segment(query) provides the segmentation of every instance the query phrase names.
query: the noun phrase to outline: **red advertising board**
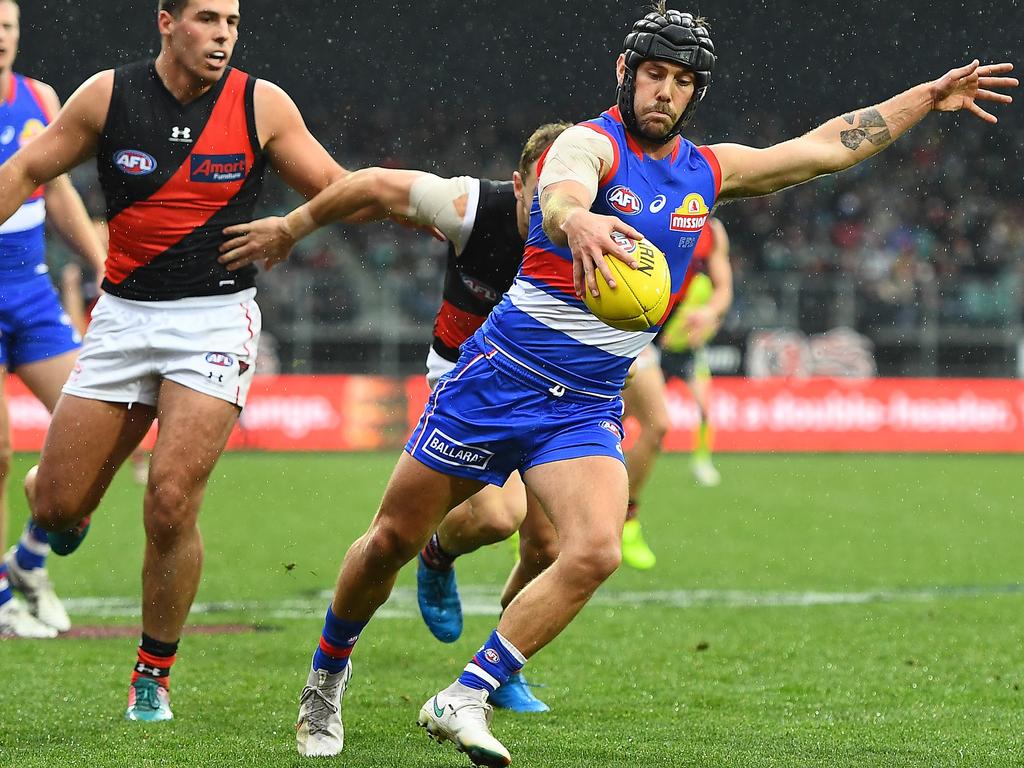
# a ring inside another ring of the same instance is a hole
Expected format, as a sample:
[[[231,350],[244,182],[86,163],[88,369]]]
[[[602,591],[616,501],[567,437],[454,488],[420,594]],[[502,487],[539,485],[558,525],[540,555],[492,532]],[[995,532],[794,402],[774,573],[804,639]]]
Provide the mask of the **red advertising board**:
[[[1024,380],[904,379],[847,380],[814,378],[804,380],[720,378],[714,380],[711,409],[717,451],[771,451],[1024,452]],[[422,377],[332,376],[257,377],[239,425],[229,440],[229,449],[337,451],[399,448],[416,422],[429,394]],[[15,450],[38,450],[42,444],[49,415],[14,376],[9,378],[6,390]],[[671,424],[665,446],[667,450],[689,450],[698,412],[682,381],[669,382],[667,401]]]
[[[1024,452],[1024,382],[1018,380],[912,379],[770,379],[718,378],[714,380],[710,412],[715,431],[715,449],[721,451],[769,451]],[[668,450],[689,450],[698,417],[697,410],[683,382],[672,380],[666,397],[672,426],[665,444]]]

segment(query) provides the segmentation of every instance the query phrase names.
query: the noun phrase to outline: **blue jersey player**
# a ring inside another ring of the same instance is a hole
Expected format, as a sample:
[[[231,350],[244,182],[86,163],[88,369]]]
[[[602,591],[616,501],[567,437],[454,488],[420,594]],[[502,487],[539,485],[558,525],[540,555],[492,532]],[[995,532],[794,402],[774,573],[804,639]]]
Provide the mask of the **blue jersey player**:
[[[78,195],[65,175],[34,191],[11,218],[0,226],[0,552],[4,551],[7,508],[7,487],[12,451],[8,413],[3,384],[9,371],[16,374],[51,413],[74,364],[81,341],[62,309],[48,273],[44,250],[44,222],[49,221],[98,273],[103,274],[104,251]],[[45,531],[29,523],[16,546],[7,551],[0,566],[0,636],[51,637],[70,628],[68,616],[52,588],[44,563],[49,550]],[[13,0],[0,0],[0,164],[41,133],[61,106],[51,87],[12,71],[19,40],[19,5]],[[24,594],[26,605],[15,598],[12,589]]]
[[[678,135],[708,87],[716,56],[705,24],[689,15],[661,7],[634,24],[616,64],[619,87],[616,107],[559,135],[543,160],[522,266],[514,284],[472,339],[463,344],[458,365],[440,380],[395,469],[372,524],[347,552],[300,703],[297,737],[301,755],[335,755],[343,749],[342,697],[351,677],[350,653],[371,616],[389,595],[401,566],[415,558],[446,512],[488,483],[500,484],[516,469],[557,527],[561,551],[557,559],[508,605],[497,626],[451,685],[429,699],[420,710],[419,723],[438,741],[451,741],[477,765],[504,766],[512,762],[508,750],[490,733],[488,696],[566,627],[602,582],[617,568],[627,503],[627,477],[621,453],[621,389],[630,364],[657,331],[616,331],[593,316],[578,297],[584,289],[596,292],[595,268],[612,281],[603,253],[627,258],[611,235],[637,237],[642,232],[668,255],[675,289],[679,289],[699,233],[716,200],[764,194],[851,166],[878,152],[931,111],[966,110],[994,122],[975,100],[1010,101],[990,88],[1015,86],[1013,78],[998,77],[1012,66],[970,64],[879,104],[837,117],[800,138],[764,149],[725,144],[700,149]]]

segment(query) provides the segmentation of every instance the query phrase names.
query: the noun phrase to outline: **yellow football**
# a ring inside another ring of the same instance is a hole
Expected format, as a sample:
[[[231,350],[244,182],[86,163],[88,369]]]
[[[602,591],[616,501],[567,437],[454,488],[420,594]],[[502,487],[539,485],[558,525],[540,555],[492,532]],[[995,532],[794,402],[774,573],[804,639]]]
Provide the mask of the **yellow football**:
[[[608,325],[621,330],[642,331],[660,322],[666,311],[671,297],[671,277],[667,261],[662,251],[646,239],[637,241],[613,232],[613,238],[623,246],[627,253],[633,255],[640,265],[634,270],[614,256],[606,255],[607,262],[613,273],[616,284],[614,289],[610,288],[599,270],[594,273],[601,294],[595,298],[588,290],[584,290],[584,301],[592,313]]]

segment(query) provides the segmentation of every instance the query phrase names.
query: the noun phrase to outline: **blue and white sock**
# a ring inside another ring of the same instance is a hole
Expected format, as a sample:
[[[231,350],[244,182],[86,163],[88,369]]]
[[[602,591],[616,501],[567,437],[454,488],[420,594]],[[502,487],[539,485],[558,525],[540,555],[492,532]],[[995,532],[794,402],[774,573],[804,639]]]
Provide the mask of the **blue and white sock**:
[[[8,577],[7,565],[0,561],[0,606],[2,606],[9,602],[13,597],[13,594]]]
[[[526,662],[526,657],[495,629],[487,641],[466,666],[457,682],[471,689],[486,690],[491,694],[511,677],[522,669]]]
[[[24,570],[32,570],[45,567],[46,558],[50,552],[50,548],[45,530],[30,521],[27,525],[19,541],[15,556],[18,567]]]
[[[330,605],[326,614],[324,627],[317,650],[314,654],[312,662],[313,669],[324,670],[332,674],[340,672],[347,666],[352,649],[368,622],[355,622],[343,620],[335,616]]]

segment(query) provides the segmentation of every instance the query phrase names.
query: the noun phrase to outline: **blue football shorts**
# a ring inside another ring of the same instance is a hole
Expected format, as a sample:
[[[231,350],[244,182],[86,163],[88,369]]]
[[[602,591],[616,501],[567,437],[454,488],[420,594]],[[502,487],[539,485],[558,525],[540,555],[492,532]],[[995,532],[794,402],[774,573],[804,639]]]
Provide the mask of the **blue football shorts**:
[[[503,485],[511,473],[554,461],[593,456],[610,456],[622,461],[622,397],[602,398],[569,390],[520,366],[492,348],[485,348],[473,338],[463,345],[459,363],[439,380],[405,449],[412,457],[440,473]]]
[[[81,344],[81,338],[71,325],[70,321],[60,304],[57,294],[47,274],[41,274],[29,280],[6,283],[0,280],[0,364],[10,370],[16,370],[19,366],[52,358],[79,348]]]

